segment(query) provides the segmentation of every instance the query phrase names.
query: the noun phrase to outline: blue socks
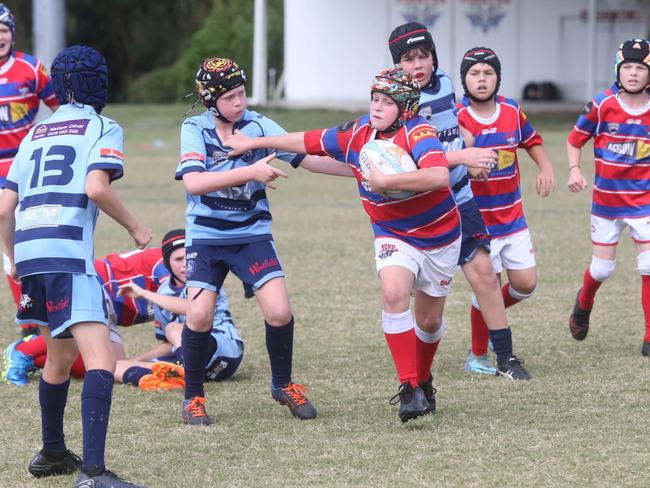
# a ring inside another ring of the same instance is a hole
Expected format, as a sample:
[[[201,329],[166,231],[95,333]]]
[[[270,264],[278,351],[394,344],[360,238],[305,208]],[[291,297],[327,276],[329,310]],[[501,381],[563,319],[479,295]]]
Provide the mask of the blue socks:
[[[205,367],[208,361],[209,343],[209,339],[211,335],[211,330],[204,332],[197,332],[190,329],[185,325],[183,328],[181,341],[182,347],[182,353],[184,358],[185,380],[185,399],[189,400],[197,396],[201,397],[205,396],[204,389]]]
[[[65,452],[66,448],[63,429],[64,413],[67,401],[68,391],[70,381],[68,380],[61,384],[50,384],[41,378],[39,385],[39,400],[41,412],[43,450],[44,454],[52,457]]]
[[[284,387],[291,383],[292,365],[292,354],[294,323],[293,315],[290,320],[286,325],[278,327],[271,326],[265,321],[266,335],[266,346],[269,357],[272,376],[272,388],[277,389]]]
[[[153,372],[151,369],[138,366],[132,366],[125,371],[123,375],[123,384],[130,384],[137,387],[139,386],[139,380],[144,376]]]
[[[489,330],[489,337],[492,342],[494,351],[497,356],[497,365],[507,360],[513,353],[511,329],[509,327],[505,329],[493,330]]]
[[[99,471],[101,473],[105,469],[104,458],[105,444],[112,398],[112,392],[115,378],[111,372],[104,370],[97,369],[86,371],[81,396],[81,408],[83,431],[83,471],[89,474]]]

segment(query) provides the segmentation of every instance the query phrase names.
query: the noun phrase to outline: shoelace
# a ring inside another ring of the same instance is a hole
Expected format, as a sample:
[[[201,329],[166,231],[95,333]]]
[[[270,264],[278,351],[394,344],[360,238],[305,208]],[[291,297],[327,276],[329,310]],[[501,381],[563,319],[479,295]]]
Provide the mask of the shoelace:
[[[400,394],[406,389],[402,386],[400,386],[400,387],[397,394],[394,395],[389,401],[389,405],[397,405],[399,402],[400,404]]]
[[[188,405],[188,409],[193,417],[202,417],[206,416],[205,405],[205,399],[200,397],[195,397]]]
[[[308,390],[308,388],[302,385],[292,383],[282,389],[292,400],[296,405],[302,405],[306,403],[307,399],[304,395]]]

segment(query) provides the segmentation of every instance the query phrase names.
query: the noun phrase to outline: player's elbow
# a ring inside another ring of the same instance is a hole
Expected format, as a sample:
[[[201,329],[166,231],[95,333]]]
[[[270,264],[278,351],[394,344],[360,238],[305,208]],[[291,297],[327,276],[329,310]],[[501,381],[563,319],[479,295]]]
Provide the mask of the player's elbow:
[[[201,182],[200,173],[190,173],[183,176],[183,184],[187,193],[193,196],[201,195],[206,193]]]

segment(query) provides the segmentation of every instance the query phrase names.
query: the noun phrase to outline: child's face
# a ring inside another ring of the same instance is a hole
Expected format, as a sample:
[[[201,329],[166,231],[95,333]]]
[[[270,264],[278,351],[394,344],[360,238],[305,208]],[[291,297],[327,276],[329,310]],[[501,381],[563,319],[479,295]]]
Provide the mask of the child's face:
[[[490,99],[495,90],[497,82],[497,76],[495,71],[488,63],[477,63],[470,68],[466,76],[465,82],[469,93],[478,99],[482,101]]]
[[[185,248],[180,248],[173,251],[170,256],[170,265],[172,273],[180,280],[184,283],[186,282],[185,254]]]
[[[634,62],[626,62],[621,65],[619,73],[619,79],[624,89],[633,93],[642,90],[650,81],[650,72],[646,66],[642,64]]]
[[[404,53],[400,59],[400,67],[416,78],[421,87],[425,86],[430,82],[433,72],[433,57],[431,51],[420,47],[421,48],[414,48]]]
[[[217,99],[217,109],[227,120],[235,122],[241,120],[247,107],[247,99],[246,90],[244,85],[241,85],[229,91]]]
[[[396,121],[399,115],[399,105],[390,97],[383,93],[373,93],[371,98],[370,109],[370,123],[373,128],[379,131],[383,131],[385,130]]]
[[[12,45],[12,34],[10,28],[5,24],[0,23],[0,59],[8,58]]]

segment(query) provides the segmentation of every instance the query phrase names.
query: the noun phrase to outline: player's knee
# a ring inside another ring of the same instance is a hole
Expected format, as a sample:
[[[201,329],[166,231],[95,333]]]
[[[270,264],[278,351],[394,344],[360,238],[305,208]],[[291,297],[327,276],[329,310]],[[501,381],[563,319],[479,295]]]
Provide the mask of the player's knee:
[[[210,310],[198,309],[188,310],[187,321],[187,326],[192,330],[199,332],[203,332],[211,329],[213,323],[214,317],[214,313],[210,313]]]
[[[284,326],[288,324],[291,320],[293,316],[291,308],[287,305],[285,306],[278,306],[266,311],[264,319],[269,325],[274,326]]]
[[[419,313],[416,317],[417,328],[418,328],[422,331],[429,333],[435,333],[441,329],[444,324],[443,317],[440,315],[419,315]]]
[[[592,260],[589,269],[591,275],[593,279],[601,282],[606,280],[614,274],[616,263],[614,260],[606,260],[602,259],[592,256]]]
[[[637,256],[637,269],[641,275],[650,275],[650,251],[644,251]]]
[[[509,294],[518,301],[522,301],[528,299],[532,297],[536,290],[536,280],[530,282],[518,283],[516,288],[512,283],[509,286]]]
[[[410,298],[409,294],[397,286],[392,286],[383,286],[382,291],[382,298],[384,309],[388,311],[399,311],[409,307]]]

